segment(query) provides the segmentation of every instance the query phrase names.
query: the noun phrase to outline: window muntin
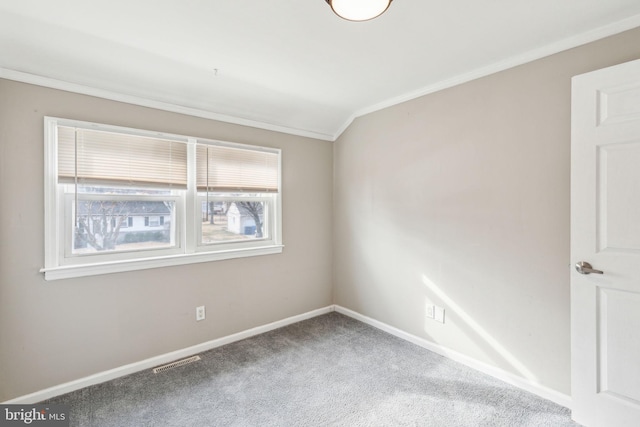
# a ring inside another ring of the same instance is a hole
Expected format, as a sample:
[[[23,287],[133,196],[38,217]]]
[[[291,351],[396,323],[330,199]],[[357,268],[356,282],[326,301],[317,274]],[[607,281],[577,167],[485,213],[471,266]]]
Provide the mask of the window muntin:
[[[63,119],[45,118],[46,192],[45,245],[45,275],[47,279],[79,276],[237,257],[281,252],[280,150],[109,126]],[[228,219],[221,217],[222,210],[232,218],[233,227],[229,228]],[[68,268],[79,267],[77,272]],[[219,226],[228,221],[224,229]]]

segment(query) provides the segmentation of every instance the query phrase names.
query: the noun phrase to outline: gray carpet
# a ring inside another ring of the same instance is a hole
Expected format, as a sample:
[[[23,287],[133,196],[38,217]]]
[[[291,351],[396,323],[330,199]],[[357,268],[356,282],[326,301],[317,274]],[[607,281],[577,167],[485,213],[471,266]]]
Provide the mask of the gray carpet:
[[[200,354],[201,361],[156,374],[148,370],[51,399],[47,402],[71,405],[71,426],[180,426],[538,426],[578,426],[570,420],[569,410],[338,313],[331,313]]]

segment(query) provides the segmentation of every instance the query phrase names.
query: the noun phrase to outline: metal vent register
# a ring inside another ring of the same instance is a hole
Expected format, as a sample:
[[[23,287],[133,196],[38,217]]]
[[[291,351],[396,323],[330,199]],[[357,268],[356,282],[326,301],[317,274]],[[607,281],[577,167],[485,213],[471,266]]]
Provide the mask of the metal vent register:
[[[177,361],[161,366],[154,368],[153,371],[156,374],[163,372],[170,369],[188,364],[194,362],[201,360],[201,359],[198,355]]]

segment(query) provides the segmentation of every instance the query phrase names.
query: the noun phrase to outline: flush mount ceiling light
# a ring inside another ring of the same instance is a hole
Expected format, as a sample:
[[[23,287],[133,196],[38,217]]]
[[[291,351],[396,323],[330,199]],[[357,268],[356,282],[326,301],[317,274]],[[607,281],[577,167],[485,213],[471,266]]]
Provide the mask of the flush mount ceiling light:
[[[388,9],[392,0],[325,0],[331,7],[335,14],[344,19],[352,21],[366,21],[378,17]]]

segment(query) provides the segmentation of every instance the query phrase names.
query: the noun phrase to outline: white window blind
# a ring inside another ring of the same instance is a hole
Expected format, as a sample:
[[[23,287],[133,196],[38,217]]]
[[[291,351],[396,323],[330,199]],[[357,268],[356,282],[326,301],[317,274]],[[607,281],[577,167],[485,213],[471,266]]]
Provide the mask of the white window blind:
[[[187,189],[187,143],[149,137],[63,126],[58,126],[58,183],[79,183],[91,185],[137,185],[183,189]]]
[[[273,152],[205,144],[197,144],[196,155],[196,175],[198,191],[225,192],[278,192],[278,154]]]

